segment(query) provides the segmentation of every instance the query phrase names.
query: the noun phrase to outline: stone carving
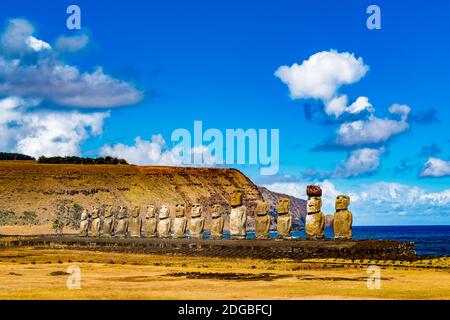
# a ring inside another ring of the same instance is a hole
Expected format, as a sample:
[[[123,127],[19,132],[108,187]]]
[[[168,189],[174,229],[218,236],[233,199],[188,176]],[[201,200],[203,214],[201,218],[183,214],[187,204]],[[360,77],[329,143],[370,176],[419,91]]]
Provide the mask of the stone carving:
[[[247,210],[245,205],[243,205],[243,192],[240,190],[235,190],[231,198],[231,202],[230,225],[230,239],[245,239],[246,237]]]
[[[156,237],[157,222],[156,215],[156,209],[154,205],[149,205],[146,212],[145,219],[142,226],[143,230],[144,237],[148,237],[151,238]]]
[[[352,221],[353,223],[352,213],[348,209],[350,202],[350,197],[345,195],[338,195],[336,199],[335,206],[336,210],[334,214],[334,235],[335,239],[352,239]]]
[[[256,238],[259,239],[268,239],[269,235],[271,219],[270,215],[268,214],[269,212],[268,204],[266,202],[262,201],[257,201],[257,203],[255,213],[255,228]]]
[[[190,237],[193,238],[202,238],[204,229],[204,224],[205,220],[203,216],[202,215],[202,206],[198,203],[194,203],[192,206],[191,210],[191,214],[189,222],[189,229]]]
[[[84,237],[88,236],[89,222],[89,213],[88,209],[84,209],[81,215],[81,219],[79,231],[79,235]]]
[[[92,237],[98,237],[100,234],[100,224],[101,220],[100,219],[100,215],[99,208],[95,207],[94,208],[92,212],[91,234]]]
[[[107,205],[105,209],[104,210],[104,217],[103,224],[102,235],[105,237],[111,237],[112,235],[114,223],[114,217],[111,205]]]
[[[129,232],[131,237],[140,237],[141,235],[141,230],[142,222],[140,216],[140,207],[136,206],[135,206],[132,211],[131,217],[129,220]]]
[[[277,213],[278,211],[277,226],[278,238],[283,239],[290,239],[291,237],[292,221],[292,216],[290,212],[290,202],[289,198],[280,198],[278,202]]]
[[[171,235],[171,226],[170,211],[168,207],[164,205],[162,205],[159,211],[159,220],[157,226],[157,231],[158,237],[163,238],[169,238]]]
[[[186,208],[185,204],[176,204],[175,214],[175,218],[173,224],[173,237],[176,238],[184,238],[185,236],[187,224],[187,219],[185,215]]]
[[[307,188],[307,196],[312,197],[321,197],[322,195],[322,190],[319,186],[313,185],[308,185]]]
[[[128,208],[124,206],[120,206],[119,209],[118,216],[118,220],[114,230],[114,235],[117,237],[126,237],[128,230],[128,222],[129,224],[128,217]]]
[[[216,204],[212,206],[211,218],[210,233],[210,238],[213,239],[220,239],[223,237],[224,219],[222,212],[222,207],[220,204]]]
[[[309,196],[307,202],[307,213],[305,225],[307,239],[322,239],[324,236],[324,232],[325,216],[321,209],[322,204],[322,200],[320,196]]]

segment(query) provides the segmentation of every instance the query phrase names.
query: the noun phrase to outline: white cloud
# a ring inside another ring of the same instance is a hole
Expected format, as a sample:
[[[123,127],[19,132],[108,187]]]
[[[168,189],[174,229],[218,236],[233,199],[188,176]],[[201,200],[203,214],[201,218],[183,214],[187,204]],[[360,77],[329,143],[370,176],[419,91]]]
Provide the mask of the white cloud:
[[[205,146],[198,146],[190,149],[187,158],[192,159],[189,161],[185,161],[185,158],[182,153],[182,148],[176,147],[170,149],[167,145],[162,135],[158,134],[159,135],[153,135],[150,141],[144,140],[140,137],[135,138],[134,145],[114,144],[116,145],[105,145],[101,148],[100,153],[105,156],[111,156],[125,159],[128,163],[139,165],[157,165],[178,166],[182,165],[205,166],[214,166],[217,161],[215,157],[211,155],[210,150]],[[200,164],[194,164],[193,161],[194,154],[201,154],[203,158],[203,162]]]
[[[342,178],[359,176],[365,174],[372,173],[378,169],[380,165],[380,157],[384,152],[384,148],[376,149],[366,148],[351,151],[348,158],[344,161],[343,161],[342,165],[337,167],[333,177],[344,177]]]
[[[333,98],[325,102],[325,112],[329,115],[333,115],[338,119],[342,114],[346,112],[352,114],[356,114],[360,113],[364,111],[367,111],[372,114],[375,110],[367,97],[362,96],[357,98],[350,106],[347,106],[348,102],[348,98],[347,95],[340,95]]]
[[[337,131],[337,135],[336,142],[341,145],[347,146],[362,145],[376,144],[384,142],[388,140],[393,136],[403,132],[409,128],[409,124],[407,123],[407,119],[410,108],[404,105],[394,105],[388,110],[393,114],[401,114],[401,120],[396,120],[385,118],[384,119],[378,118],[372,115],[366,120],[360,120],[341,124]]]
[[[450,161],[446,161],[438,158],[432,157],[430,157],[425,164],[420,175],[422,177],[441,177],[450,176]]]
[[[334,97],[340,86],[357,82],[368,72],[368,66],[364,64],[362,58],[355,58],[354,54],[346,52],[340,53],[334,50],[319,52],[311,56],[300,64],[295,63],[291,66],[281,66],[276,70],[275,75],[284,83],[288,86],[292,99],[309,98],[313,98],[327,101]]]
[[[89,42],[89,37],[85,34],[80,34],[82,35],[68,37],[66,36],[61,36],[57,39],[56,44],[55,46],[58,51],[63,52],[75,52],[80,50],[86,47]]]
[[[0,74],[0,95],[11,96],[29,96],[52,102],[61,106],[96,108],[105,108],[118,107],[137,103],[143,99],[143,93],[135,88],[132,84],[114,78],[104,73],[102,68],[98,67],[92,72],[82,72],[77,67],[69,65],[58,59],[48,43],[33,37],[34,27],[25,19],[11,19],[1,37]],[[81,37],[76,39],[60,39],[59,45],[68,49],[74,49],[82,44],[85,38]],[[25,55],[33,59],[25,59]]]
[[[414,217],[440,215],[448,218],[450,214],[450,189],[445,189],[439,192],[429,192],[422,188],[399,183],[385,182],[378,182],[370,184],[360,185],[343,189],[335,186],[331,181],[326,180],[316,184],[321,185],[323,192],[323,211],[327,214],[331,214],[335,211],[334,208],[335,199],[338,194],[345,194],[350,195],[351,199],[350,208],[358,224],[369,222],[373,224],[382,225],[394,220],[388,220],[399,216]],[[283,193],[305,199],[306,197],[306,183],[274,183],[263,186],[270,190]]]

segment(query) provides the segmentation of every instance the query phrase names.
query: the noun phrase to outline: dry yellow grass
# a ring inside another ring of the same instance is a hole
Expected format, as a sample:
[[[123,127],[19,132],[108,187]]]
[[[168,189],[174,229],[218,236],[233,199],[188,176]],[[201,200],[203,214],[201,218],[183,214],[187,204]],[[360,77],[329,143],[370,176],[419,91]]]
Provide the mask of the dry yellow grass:
[[[434,259],[406,264],[384,261],[348,261],[340,259],[326,259],[305,261],[300,263],[288,260],[270,260],[233,259],[118,253],[109,253],[54,249],[12,248],[0,250],[0,299],[450,299],[450,262],[448,258]],[[269,273],[278,278],[271,281],[251,280],[189,279],[183,276],[174,278],[170,273],[192,273],[195,272],[203,274],[214,273],[226,274],[231,273],[254,274]],[[81,267],[81,290],[69,290],[66,285],[68,275],[53,276],[51,272],[66,271],[72,264]],[[367,286],[367,265],[377,265],[381,267],[381,290],[370,290]]]

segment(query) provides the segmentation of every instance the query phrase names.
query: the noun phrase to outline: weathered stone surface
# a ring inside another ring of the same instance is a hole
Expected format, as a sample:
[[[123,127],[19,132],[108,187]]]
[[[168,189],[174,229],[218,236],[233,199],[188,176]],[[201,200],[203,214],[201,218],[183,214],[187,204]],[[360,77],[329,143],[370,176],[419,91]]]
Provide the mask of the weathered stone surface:
[[[231,207],[237,207],[242,205],[243,201],[243,191],[239,189],[235,189],[237,190],[234,190],[233,194],[232,194],[230,203]]]
[[[223,237],[224,219],[222,210],[222,206],[219,204],[214,204],[212,207],[211,217],[210,224],[210,238],[213,239],[220,239]]]
[[[278,238],[285,239],[290,239],[291,237],[292,221],[292,216],[290,212],[290,200],[287,198],[280,198],[279,201],[278,207],[277,230],[278,234]]]
[[[100,224],[101,220],[100,219],[99,208],[97,207],[95,207],[92,212],[91,234],[91,236],[96,237],[98,237],[100,234]]]
[[[159,220],[157,226],[157,231],[158,237],[163,238],[169,238],[171,235],[171,226],[170,211],[168,207],[164,205],[162,205],[159,211]]]
[[[117,223],[114,229],[114,236],[119,237],[126,237],[128,232],[128,223],[129,225],[128,216],[128,208],[124,206],[120,206],[119,209],[118,218]]]
[[[156,234],[157,226],[156,209],[154,205],[151,205],[147,206],[147,209],[144,222],[142,227],[143,229],[143,233],[144,237],[148,237],[151,238],[156,237],[157,233]]]
[[[321,197],[308,197],[307,204],[307,212],[305,230],[306,228],[306,237],[309,239],[323,239],[324,237],[325,214],[321,211],[322,201]]]
[[[84,237],[88,236],[89,222],[89,213],[88,209],[84,209],[81,215],[81,219],[79,231],[79,235]]]
[[[129,232],[131,237],[140,237],[141,233],[142,221],[140,217],[140,207],[136,206],[132,209],[132,214],[129,220]]]
[[[114,223],[114,217],[111,205],[107,205],[104,210],[104,218],[103,222],[102,235],[105,237],[111,237],[112,235]]]
[[[185,236],[187,224],[187,219],[185,216],[186,207],[185,204],[180,203],[176,205],[175,214],[175,218],[173,224],[173,237],[176,238],[184,238]]]
[[[199,203],[195,203],[192,205],[191,212],[191,216],[189,222],[189,229],[190,237],[195,238],[201,238],[203,235],[205,220],[203,216],[202,215],[202,211],[203,211],[202,207]]]
[[[334,214],[334,235],[335,239],[352,239],[352,224],[353,220],[352,213],[348,209],[350,202],[350,196],[342,195],[337,196],[335,206],[336,210]]]
[[[257,201],[257,204],[255,212],[255,230],[256,238],[259,239],[268,239],[269,237],[270,226],[271,222],[271,218],[269,214],[267,213],[269,212],[268,205],[266,202],[262,201]]]
[[[321,197],[322,195],[322,190],[319,186],[313,185],[309,185],[307,186],[307,190],[306,192],[308,197]]]
[[[246,237],[246,229],[247,215],[247,211],[246,206],[243,205],[235,207],[232,207],[230,215],[230,237],[233,239],[245,239]]]

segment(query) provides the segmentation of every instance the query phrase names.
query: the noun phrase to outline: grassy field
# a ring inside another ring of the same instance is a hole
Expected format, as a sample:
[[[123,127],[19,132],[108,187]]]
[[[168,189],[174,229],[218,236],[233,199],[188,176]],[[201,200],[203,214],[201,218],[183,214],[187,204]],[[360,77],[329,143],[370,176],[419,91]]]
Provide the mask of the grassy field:
[[[298,262],[287,260],[264,260],[169,256],[141,254],[91,252],[59,249],[8,248],[0,250],[0,299],[450,299],[450,258],[443,258],[413,262],[328,259],[324,260],[309,260]],[[69,276],[66,272],[68,267],[76,265],[81,269],[81,289],[68,289],[66,283]],[[369,265],[378,265],[381,271],[381,288],[369,290],[367,285],[368,269]]]

